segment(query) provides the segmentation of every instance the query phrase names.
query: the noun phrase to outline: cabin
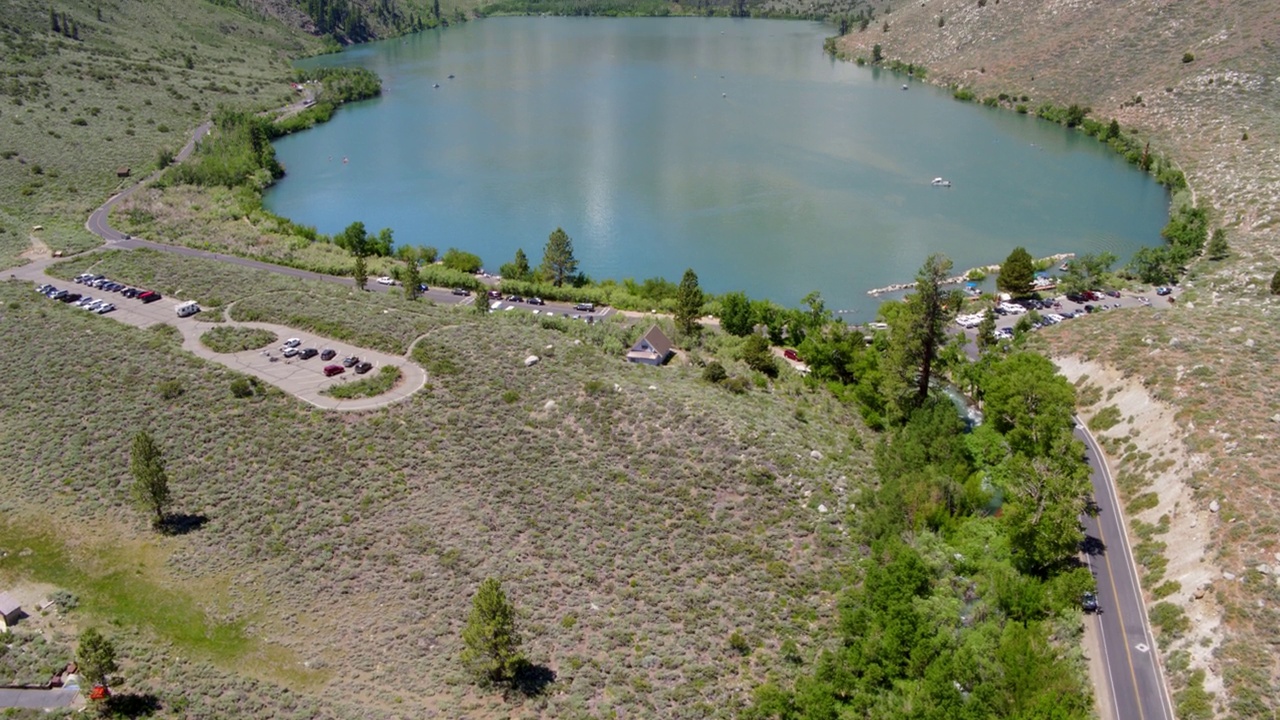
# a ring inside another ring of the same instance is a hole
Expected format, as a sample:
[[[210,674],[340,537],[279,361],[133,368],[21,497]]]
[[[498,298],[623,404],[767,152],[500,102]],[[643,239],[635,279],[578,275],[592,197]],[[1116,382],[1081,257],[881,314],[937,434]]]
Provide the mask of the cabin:
[[[17,600],[6,592],[0,592],[0,632],[7,631],[9,627],[15,625],[23,615],[20,605]]]
[[[654,325],[634,344],[626,356],[627,361],[637,363],[659,366],[666,362],[672,353],[672,343],[665,335],[658,326]]]

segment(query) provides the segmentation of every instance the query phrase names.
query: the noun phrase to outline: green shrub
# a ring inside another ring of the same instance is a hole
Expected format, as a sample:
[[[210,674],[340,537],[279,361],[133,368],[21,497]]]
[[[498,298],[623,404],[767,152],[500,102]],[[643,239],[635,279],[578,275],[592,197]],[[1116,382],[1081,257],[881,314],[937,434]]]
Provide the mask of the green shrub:
[[[1109,405],[1098,411],[1088,422],[1088,426],[1092,431],[1097,432],[1105,431],[1113,427],[1121,421],[1121,414],[1119,408],[1115,405]]]
[[[1136,514],[1146,510],[1154,508],[1158,505],[1159,499],[1157,493],[1153,492],[1147,492],[1134,497],[1129,503],[1127,509],[1130,514]]]
[[[747,638],[739,631],[735,630],[728,639],[728,645],[731,651],[744,656],[749,655],[751,651],[751,647]]]
[[[1153,606],[1149,613],[1151,623],[1161,628],[1161,633],[1176,637],[1180,636],[1190,628],[1190,623],[1181,607],[1171,603],[1162,601]]]
[[[725,379],[721,384],[724,388],[735,394],[745,394],[751,385],[750,381],[743,377],[739,376],[736,376]]]
[[[169,400],[175,399],[183,394],[184,390],[182,382],[177,379],[172,379],[157,383],[156,387],[158,392],[162,399]]]
[[[233,397],[240,398],[246,398],[254,396],[254,388],[249,378],[240,377],[232,381],[230,385],[230,390]]]
[[[1182,63],[1187,64],[1193,62],[1195,58],[1192,52],[1186,52],[1182,57]]]
[[[714,383],[719,383],[727,379],[728,375],[724,367],[718,361],[712,361],[705,366],[702,375],[702,379],[707,382]]]
[[[1181,590],[1181,586],[1180,582],[1173,580],[1169,580],[1154,588],[1152,592],[1155,598],[1162,599],[1176,593]]]
[[[1270,291],[1272,295],[1280,295],[1280,270],[1277,270],[1273,276],[1270,285]]]
[[[481,259],[478,255],[455,248],[449,248],[445,253],[442,260],[444,267],[459,272],[471,274],[477,273],[483,267]]]

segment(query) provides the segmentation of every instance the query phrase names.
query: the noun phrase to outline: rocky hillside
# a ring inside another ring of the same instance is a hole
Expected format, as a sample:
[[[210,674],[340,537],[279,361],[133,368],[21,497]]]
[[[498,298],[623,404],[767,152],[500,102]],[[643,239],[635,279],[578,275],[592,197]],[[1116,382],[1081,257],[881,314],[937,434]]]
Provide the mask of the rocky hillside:
[[[234,0],[240,7],[278,20],[289,26],[318,36],[329,36],[342,43],[355,43],[402,34],[439,24],[440,2],[433,4],[427,0]]]
[[[969,87],[980,97],[1002,93],[1029,96],[1032,109],[1041,102],[1090,105],[1095,116],[1117,118],[1126,129],[1150,135],[1155,146],[1179,158],[1200,201],[1206,201],[1231,232],[1235,248],[1273,258],[1280,190],[1274,169],[1280,156],[1280,20],[1273,3],[1260,0],[1204,2],[1061,0],[1034,2],[1017,0],[931,0],[903,5],[880,5],[867,29],[841,38],[839,48],[850,56],[871,58],[874,46],[880,44],[885,57],[926,66],[932,81]]]

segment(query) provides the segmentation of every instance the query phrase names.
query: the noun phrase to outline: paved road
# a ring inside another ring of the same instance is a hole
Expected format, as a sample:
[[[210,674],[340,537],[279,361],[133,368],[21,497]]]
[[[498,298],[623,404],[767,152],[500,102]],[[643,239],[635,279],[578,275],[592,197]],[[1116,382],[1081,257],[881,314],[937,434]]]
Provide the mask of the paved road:
[[[1100,612],[1085,621],[1095,623],[1101,642],[1101,656],[1109,686],[1107,695],[1098,699],[1112,706],[1111,716],[1120,720],[1171,720],[1175,717],[1163,676],[1157,651],[1149,625],[1134,562],[1125,531],[1119,501],[1103,454],[1086,428],[1079,426],[1074,434],[1087,445],[1095,500],[1100,511],[1097,517],[1085,517],[1086,549],[1089,565],[1097,580]]]

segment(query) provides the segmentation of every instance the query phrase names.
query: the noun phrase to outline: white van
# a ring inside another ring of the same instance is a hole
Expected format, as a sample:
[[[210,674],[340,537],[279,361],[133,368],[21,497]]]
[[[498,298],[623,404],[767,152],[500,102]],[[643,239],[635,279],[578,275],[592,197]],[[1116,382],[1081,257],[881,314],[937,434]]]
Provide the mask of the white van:
[[[180,317],[188,317],[197,313],[201,310],[198,304],[193,300],[179,304],[176,308],[176,314]]]

